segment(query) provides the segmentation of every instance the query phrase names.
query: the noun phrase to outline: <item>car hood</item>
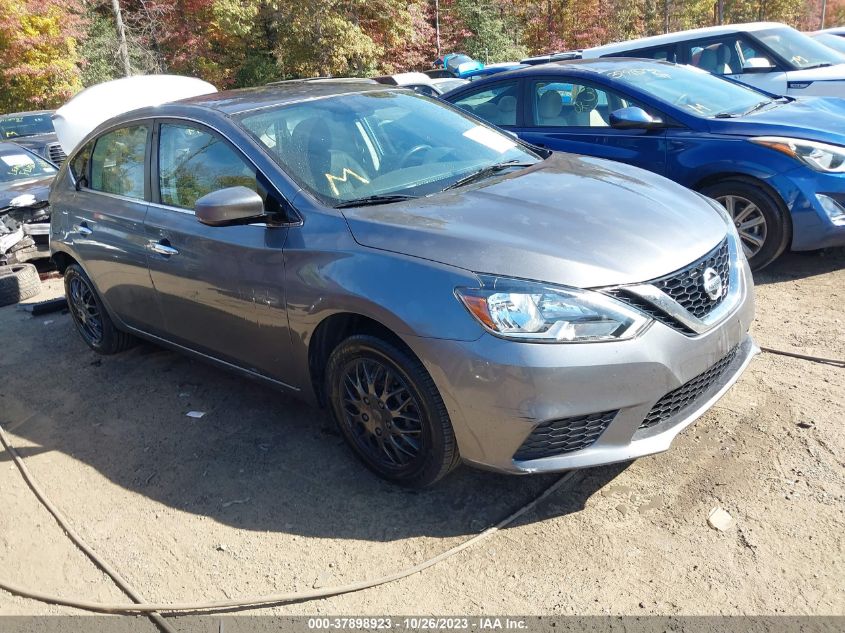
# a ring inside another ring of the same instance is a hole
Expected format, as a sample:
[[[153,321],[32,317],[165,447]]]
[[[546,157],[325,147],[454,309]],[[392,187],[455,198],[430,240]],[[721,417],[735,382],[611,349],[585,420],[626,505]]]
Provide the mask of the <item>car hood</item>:
[[[47,134],[43,134],[20,137],[9,139],[10,141],[27,148],[39,148],[51,143],[57,142],[57,137],[55,133],[49,133]]]
[[[440,262],[472,271],[580,287],[594,287],[646,281],[680,269],[713,248],[727,234],[723,220],[699,195],[655,174],[633,167],[596,158],[557,153],[529,169],[429,197],[395,204],[343,209],[354,239],[362,245]]]
[[[822,141],[845,145],[845,100],[837,98],[819,97],[804,97],[791,102],[746,116],[728,119],[710,119],[710,131],[714,133],[748,136],[775,135]]]
[[[55,176],[49,175],[40,178],[9,183],[3,183],[0,187],[0,209],[8,207],[11,200],[23,194],[32,194],[38,202],[43,202],[48,200],[50,187]]]
[[[845,81],[845,64],[837,64],[830,66],[801,70],[792,70],[788,71],[788,79],[792,81],[830,81],[834,80]]]

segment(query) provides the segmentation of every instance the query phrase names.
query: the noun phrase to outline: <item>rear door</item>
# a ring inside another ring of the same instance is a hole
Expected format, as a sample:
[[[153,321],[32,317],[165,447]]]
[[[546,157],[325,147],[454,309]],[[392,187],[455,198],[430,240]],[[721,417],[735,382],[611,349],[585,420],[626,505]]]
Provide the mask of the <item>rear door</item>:
[[[535,79],[526,83],[526,125],[516,130],[520,137],[532,144],[554,150],[596,156],[627,163],[662,174],[666,171],[666,134],[664,129],[635,129],[621,130],[610,127],[609,114],[615,110],[637,104],[622,93],[582,79],[557,74],[547,78]],[[660,117],[660,113],[652,111],[653,116]]]
[[[161,305],[169,341],[267,377],[283,382],[290,346],[285,305],[283,247],[289,229],[259,224],[211,227],[199,222],[193,213],[196,199],[215,190],[242,185],[257,191],[265,199],[265,208],[271,211],[280,204],[280,197],[246,157],[217,132],[198,123],[180,120],[161,120],[156,127],[153,143],[152,203],[145,222],[149,271]]]
[[[144,220],[148,207],[149,191],[147,178],[150,150],[151,122],[138,122],[108,131],[84,147],[76,156],[70,170],[79,186],[56,197],[56,212],[60,213],[66,240],[75,252],[111,311],[126,325],[154,333],[161,332],[162,319],[147,267],[147,244],[144,232]]]

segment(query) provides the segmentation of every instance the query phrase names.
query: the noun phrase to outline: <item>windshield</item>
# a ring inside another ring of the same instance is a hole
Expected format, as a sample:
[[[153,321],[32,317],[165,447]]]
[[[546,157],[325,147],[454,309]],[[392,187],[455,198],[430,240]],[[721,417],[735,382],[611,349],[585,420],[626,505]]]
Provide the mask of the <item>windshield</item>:
[[[679,108],[690,114],[705,117],[736,115],[744,113],[761,103],[772,101],[767,95],[747,87],[693,68],[668,64],[638,66],[626,63],[623,68],[605,72],[604,74],[622,83],[627,84],[655,98]]]
[[[797,69],[801,69],[845,63],[845,57],[816,41],[806,35],[788,27],[783,27],[758,32],[754,34],[756,38]]]
[[[40,114],[19,115],[0,118],[0,138],[5,140],[22,137],[44,134],[50,134],[54,132],[52,121],[49,113],[42,113]]]
[[[440,102],[405,91],[385,90],[329,97],[248,113],[239,122],[263,145],[270,156],[299,184],[329,206],[373,196],[407,195],[420,196],[441,191],[469,174],[504,163],[535,163],[539,157],[508,136]]]
[[[7,183],[39,177],[55,173],[56,169],[47,162],[33,154],[18,148],[0,150],[0,182]]]
[[[811,36],[815,41],[819,42],[841,54],[845,53],[845,37],[841,37],[830,33],[821,33]]]

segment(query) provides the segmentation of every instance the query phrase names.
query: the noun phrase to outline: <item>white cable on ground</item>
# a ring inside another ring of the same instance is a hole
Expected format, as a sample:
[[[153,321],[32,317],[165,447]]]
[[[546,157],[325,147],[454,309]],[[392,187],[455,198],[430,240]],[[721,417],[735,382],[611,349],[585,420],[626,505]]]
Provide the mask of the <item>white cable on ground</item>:
[[[4,431],[0,425],[0,441],[13,458],[24,479],[42,503],[74,542],[100,567],[116,581],[138,604],[92,602],[87,600],[57,596],[18,586],[0,578],[0,588],[17,595],[47,603],[61,605],[94,612],[117,614],[151,614],[152,618],[161,618],[159,612],[186,614],[193,612],[227,609],[247,609],[293,602],[300,602],[359,591],[400,580],[429,568],[490,537],[536,507],[573,477],[577,471],[569,471],[560,478],[536,498],[490,528],[434,557],[408,568],[370,580],[366,580],[308,591],[271,594],[236,599],[189,603],[145,603],[117,573],[83,542],[60,512],[49,501],[37,485],[23,461],[8,441]],[[157,623],[168,631],[172,631],[164,620],[155,619]]]
[[[97,566],[104,572],[134,601],[139,604],[145,603],[144,598],[113,568],[93,551],[70,525],[58,508],[51,503],[29,472],[18,453],[9,441],[4,429],[0,425],[0,442],[13,459],[27,484],[41,503],[47,509],[67,535],[88,557]],[[165,633],[177,633],[156,610],[150,610],[150,619]]]

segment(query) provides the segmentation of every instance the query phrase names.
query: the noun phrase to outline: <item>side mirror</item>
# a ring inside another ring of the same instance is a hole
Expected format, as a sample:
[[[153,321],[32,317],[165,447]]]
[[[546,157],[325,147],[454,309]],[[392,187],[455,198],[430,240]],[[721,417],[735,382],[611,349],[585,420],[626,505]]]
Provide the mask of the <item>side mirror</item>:
[[[743,64],[743,73],[764,73],[771,72],[775,68],[767,58],[763,57],[750,57]]]
[[[258,218],[265,213],[263,199],[254,191],[242,185],[214,191],[198,199],[195,205],[195,213],[197,218],[201,223],[211,226],[222,226],[239,223],[246,220]]]
[[[630,106],[628,107],[619,109],[610,113],[609,118],[610,126],[616,129],[647,129],[663,126],[663,122],[660,118],[653,117],[640,107],[636,106]]]

